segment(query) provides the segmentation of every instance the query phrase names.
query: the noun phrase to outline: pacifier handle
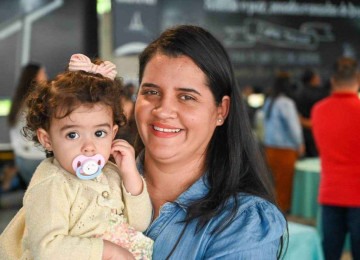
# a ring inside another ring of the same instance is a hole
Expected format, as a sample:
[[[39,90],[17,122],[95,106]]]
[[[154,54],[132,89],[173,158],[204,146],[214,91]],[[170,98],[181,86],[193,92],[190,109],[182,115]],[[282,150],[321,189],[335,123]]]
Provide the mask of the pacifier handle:
[[[76,173],[77,177],[83,180],[88,180],[93,179],[99,176],[100,175],[105,164],[105,160],[103,156],[99,154],[96,154],[95,156],[89,157],[82,155],[77,156],[73,161],[72,165]]]
[[[81,166],[77,168],[76,173],[77,177],[83,180],[88,180],[93,179],[99,176],[101,172],[102,168],[101,169],[100,164],[97,171],[97,172],[93,173],[95,174],[90,175],[82,174],[81,172],[82,168]]]

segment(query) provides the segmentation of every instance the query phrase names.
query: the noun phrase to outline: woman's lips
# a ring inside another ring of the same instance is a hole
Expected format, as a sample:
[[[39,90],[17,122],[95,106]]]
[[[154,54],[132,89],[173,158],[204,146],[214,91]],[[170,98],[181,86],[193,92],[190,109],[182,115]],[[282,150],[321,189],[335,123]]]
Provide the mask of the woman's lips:
[[[162,124],[152,124],[151,126],[152,132],[153,132],[155,136],[162,137],[171,137],[176,135],[180,133],[183,129],[179,128],[177,128],[169,126]]]

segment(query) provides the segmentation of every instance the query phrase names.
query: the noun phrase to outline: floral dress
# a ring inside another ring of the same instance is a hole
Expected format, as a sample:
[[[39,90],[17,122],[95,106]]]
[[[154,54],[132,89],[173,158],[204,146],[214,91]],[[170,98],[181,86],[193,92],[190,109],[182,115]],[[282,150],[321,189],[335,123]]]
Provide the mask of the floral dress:
[[[109,226],[108,230],[104,232],[104,234],[96,236],[109,241],[118,245],[126,249],[133,254],[134,258],[138,260],[148,260],[152,259],[152,255],[153,241],[149,238],[144,235],[133,227],[128,224],[128,222],[123,214],[119,215],[113,212],[109,220]]]

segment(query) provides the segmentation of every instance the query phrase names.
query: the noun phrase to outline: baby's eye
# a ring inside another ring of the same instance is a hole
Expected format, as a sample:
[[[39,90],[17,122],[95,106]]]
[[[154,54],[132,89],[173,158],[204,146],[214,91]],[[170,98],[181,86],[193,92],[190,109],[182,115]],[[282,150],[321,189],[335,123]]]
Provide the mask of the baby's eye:
[[[79,136],[79,134],[75,132],[71,132],[66,135],[68,139],[77,139]]]
[[[107,133],[105,131],[101,130],[97,131],[95,133],[96,138],[97,137],[105,137]]]

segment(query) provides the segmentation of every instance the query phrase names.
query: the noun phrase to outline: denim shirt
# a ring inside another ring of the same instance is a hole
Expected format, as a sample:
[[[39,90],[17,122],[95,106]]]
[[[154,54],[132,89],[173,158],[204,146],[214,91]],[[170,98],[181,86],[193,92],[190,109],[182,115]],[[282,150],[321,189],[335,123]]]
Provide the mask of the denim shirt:
[[[257,259],[276,259],[278,249],[281,237],[285,231],[286,227],[286,222],[283,216],[280,212],[274,205],[267,201],[258,197],[246,194],[238,194],[239,202],[238,211],[235,217],[227,227],[220,232],[215,234],[212,232],[216,226],[225,222],[225,218],[230,211],[234,201],[227,203],[225,209],[217,216],[212,218],[206,226],[196,233],[196,221],[192,221],[187,226],[182,221],[186,218],[187,206],[192,201],[201,198],[209,191],[204,176],[198,180],[187,190],[178,197],[176,201],[165,203],[161,208],[159,216],[153,221],[144,234],[154,240],[154,244],[153,259],[159,260],[166,259],[178,241],[178,243],[169,259],[184,259],[188,260],[195,259]],[[143,173],[143,166],[138,157],[138,166],[140,173]],[[184,232],[180,240],[178,240],[182,232]]]
[[[269,109],[270,103],[272,99],[268,98],[265,102],[263,110],[264,112],[264,130],[265,128],[264,144],[271,147],[286,148],[297,150],[303,142],[302,130],[294,101],[289,98],[285,96],[280,96],[276,98],[273,104],[271,113],[270,118],[266,118],[266,115]]]

